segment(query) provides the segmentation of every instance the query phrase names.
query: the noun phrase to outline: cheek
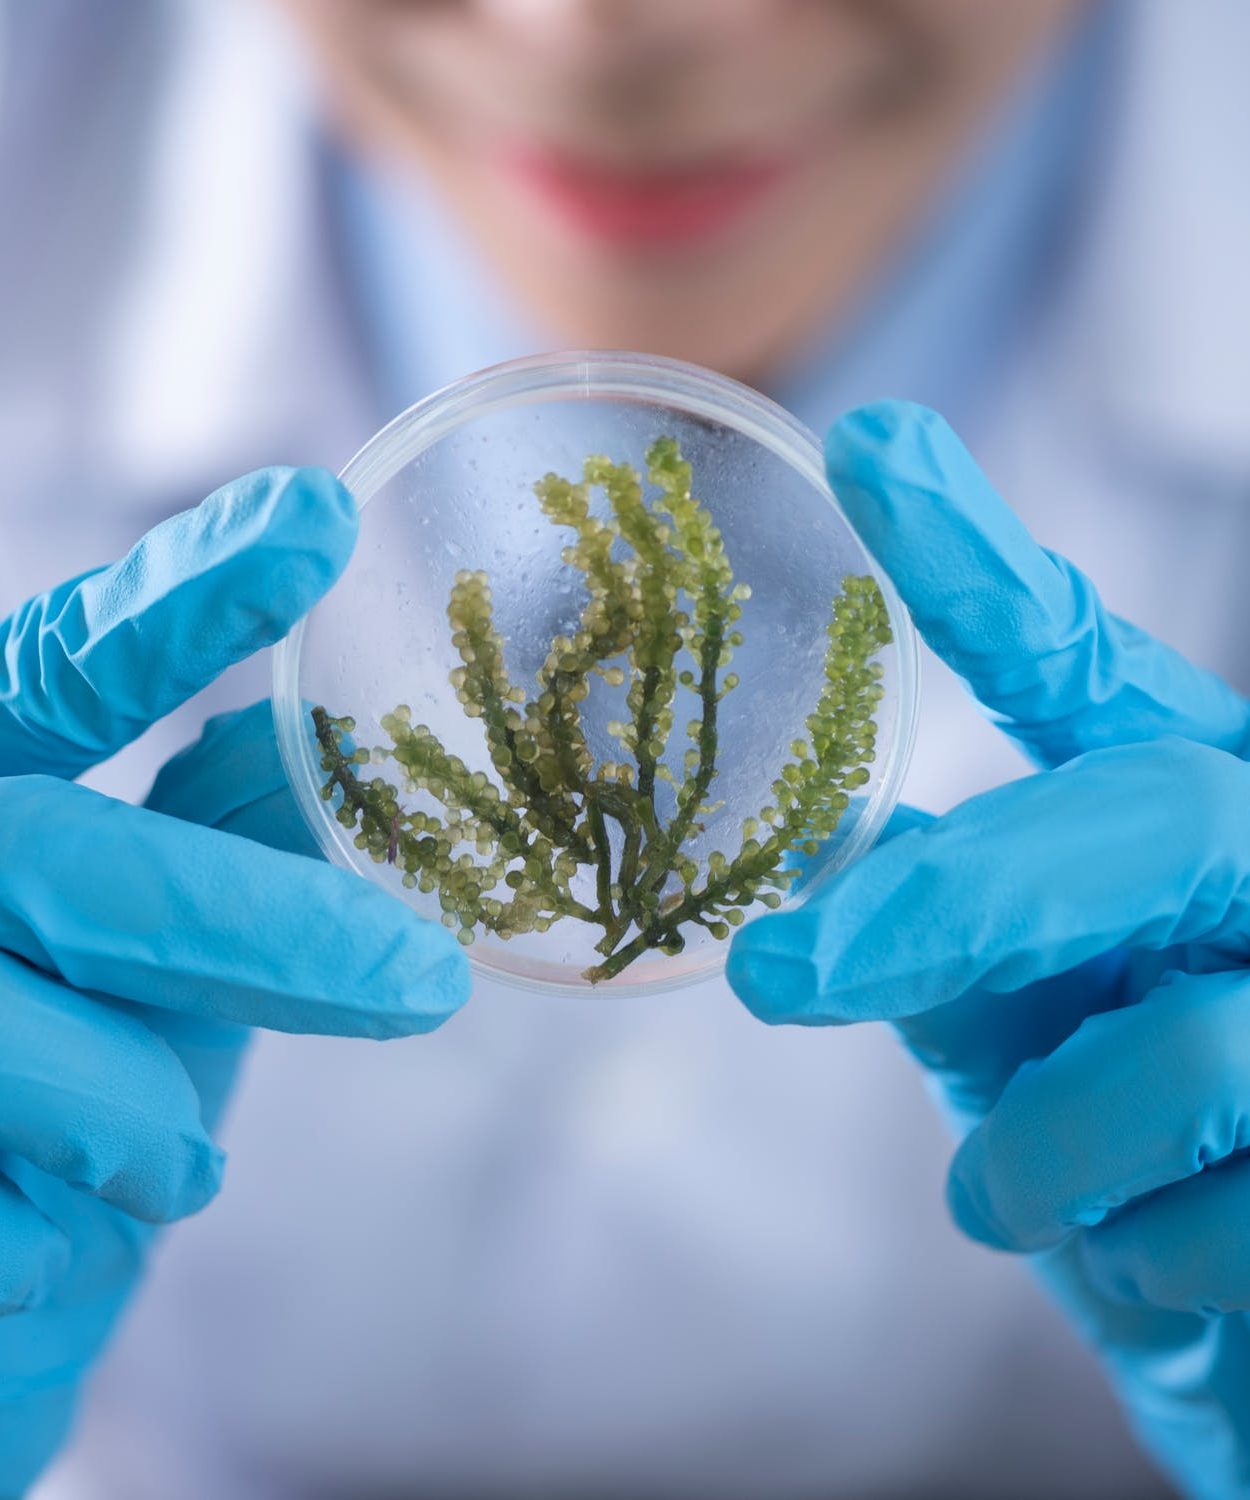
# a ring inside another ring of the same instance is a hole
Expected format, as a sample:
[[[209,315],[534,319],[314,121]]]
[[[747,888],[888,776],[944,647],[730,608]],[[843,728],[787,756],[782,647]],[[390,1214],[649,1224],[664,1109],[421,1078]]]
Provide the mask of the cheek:
[[[412,58],[450,32],[464,33],[471,8],[464,0],[266,0],[293,20],[297,36],[309,43],[319,55],[324,70],[331,74],[369,72],[390,59]]]
[[[896,0],[883,0],[877,13],[881,25],[891,27],[914,45],[928,49],[937,57],[971,56],[1000,48],[1012,37],[1042,36],[1068,16],[1090,4],[1094,0],[1014,0],[1007,6],[1000,0]]]
[[[323,101],[335,124],[366,149],[388,141],[401,149],[425,150],[427,118],[437,101],[443,110],[455,95],[454,81],[469,75],[475,66],[472,43],[474,8],[464,0],[267,0],[291,19],[296,43],[313,57],[319,77]]]

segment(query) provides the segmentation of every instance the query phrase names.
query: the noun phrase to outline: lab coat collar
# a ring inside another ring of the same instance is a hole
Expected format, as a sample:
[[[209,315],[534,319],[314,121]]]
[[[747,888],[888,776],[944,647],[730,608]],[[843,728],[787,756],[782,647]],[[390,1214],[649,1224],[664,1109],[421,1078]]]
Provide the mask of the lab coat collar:
[[[139,494],[179,496],[188,486],[218,483],[239,468],[277,462],[317,462],[337,469],[378,424],[361,343],[351,328],[320,177],[313,88],[291,40],[263,7],[235,0],[186,4],[151,137],[133,146],[149,155],[146,191],[134,229],[135,254],[113,309],[95,443],[115,472]]]
[[[1058,341],[1061,378],[1071,386],[1066,405],[1079,410],[1101,437],[1136,449],[1146,461],[1170,461],[1216,477],[1244,479],[1250,471],[1250,423],[1247,419],[1250,347],[1243,316],[1250,251],[1250,195],[1230,172],[1238,168],[1237,143],[1250,139],[1250,95],[1245,82],[1245,59],[1250,53],[1250,9],[1240,0],[1209,0],[1199,10],[1167,0],[1135,0],[1125,8],[1118,98],[1109,101],[1106,169],[1094,175],[1104,188],[1089,209],[1088,232]]]

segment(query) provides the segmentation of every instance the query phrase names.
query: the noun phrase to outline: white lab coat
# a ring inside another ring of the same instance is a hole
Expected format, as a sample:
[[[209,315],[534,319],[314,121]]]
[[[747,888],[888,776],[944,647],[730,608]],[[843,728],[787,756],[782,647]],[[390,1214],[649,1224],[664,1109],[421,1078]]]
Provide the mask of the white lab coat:
[[[315,1496],[961,1496],[1148,1496],[1165,1492],[1130,1445],[1098,1373],[1017,1262],[965,1244],[948,1225],[941,1194],[949,1146],[913,1066],[886,1030],[768,1031],[717,985],[620,1006],[484,991],[438,1036],[382,1048],[331,1040],[260,1038],[229,1124],[230,1171],[220,1201],[170,1236],[92,1392],[76,1446],[40,1492],[49,1500],[294,1500]],[[324,237],[305,130],[305,85],[249,4],[11,0],[0,8],[0,605],[119,552],[150,523],[239,471],[270,461],[340,463],[383,419]],[[1241,0],[1137,0],[1122,124],[1091,229],[1043,331],[1013,368],[977,447],[1033,530],[1088,568],[1114,606],[1250,688],[1244,580],[1250,540],[1250,199],[1243,176],[1250,131],[1250,12]],[[929,671],[911,800],[937,808],[1021,768],[937,668]],[[243,670],[96,776],[98,785],[135,795],[210,706],[247,702],[268,689],[259,663]]]

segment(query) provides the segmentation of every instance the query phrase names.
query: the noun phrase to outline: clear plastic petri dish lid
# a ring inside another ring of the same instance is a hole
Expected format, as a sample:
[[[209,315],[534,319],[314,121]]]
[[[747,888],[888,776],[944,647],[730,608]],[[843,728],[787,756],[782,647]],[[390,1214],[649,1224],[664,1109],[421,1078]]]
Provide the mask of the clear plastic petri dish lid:
[[[280,753],[299,806],[325,854],[456,930],[477,973],[525,987],[649,992],[684,985],[721,969],[732,929],[764,910],[797,904],[871,845],[896,802],[913,741],[917,694],[915,634],[903,606],[844,516],[826,481],[819,443],[785,411],[746,386],[691,365],[627,352],[566,352],[510,362],[467,377],[408,409],[366,444],[340,475],[362,510],[359,542],[343,577],[274,652],[274,710]]]

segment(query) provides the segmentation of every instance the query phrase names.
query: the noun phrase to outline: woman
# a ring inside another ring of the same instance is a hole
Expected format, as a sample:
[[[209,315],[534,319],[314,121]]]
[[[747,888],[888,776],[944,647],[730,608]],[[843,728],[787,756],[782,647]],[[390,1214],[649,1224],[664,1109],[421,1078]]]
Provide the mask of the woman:
[[[850,0],[405,5],[287,0],[277,21],[256,4],[132,4],[123,16],[58,0],[6,9],[2,177],[14,225],[4,249],[5,605],[122,552],[145,528],[237,473],[279,459],[337,466],[382,420],[435,386],[492,360],[556,345],[627,345],[702,361],[760,385],[820,430],[845,408],[887,393],[939,406],[966,435],[1031,529],[1086,566],[1118,609],[1237,682],[1246,676],[1237,622],[1249,457],[1242,411],[1247,209],[1226,187],[1247,121],[1239,72],[1247,24],[1232,0],[1180,16],[1175,6],[937,0],[869,6]],[[764,1031],[719,987],[611,1010],[479,992],[453,1025],[415,1046],[374,1050],[261,1038],[232,1109],[228,1187],[209,1213],[173,1232],[86,1409],[79,1444],[46,1493],[121,1496],[486,1495],[1163,1494],[1128,1444],[1097,1374],[1017,1263],[968,1246],[947,1223],[939,1187],[949,1148],[912,1064],[880,1028],[824,1036]],[[940,808],[1021,769],[941,670],[930,673],[913,803]],[[205,715],[264,694],[264,666],[252,660],[91,776],[103,789],[137,797]],[[167,771],[161,809],[282,844],[276,780],[236,817],[211,776],[228,758],[219,741]],[[273,769],[256,716],[219,730],[261,780]],[[25,1367],[20,1315],[8,1364]]]

